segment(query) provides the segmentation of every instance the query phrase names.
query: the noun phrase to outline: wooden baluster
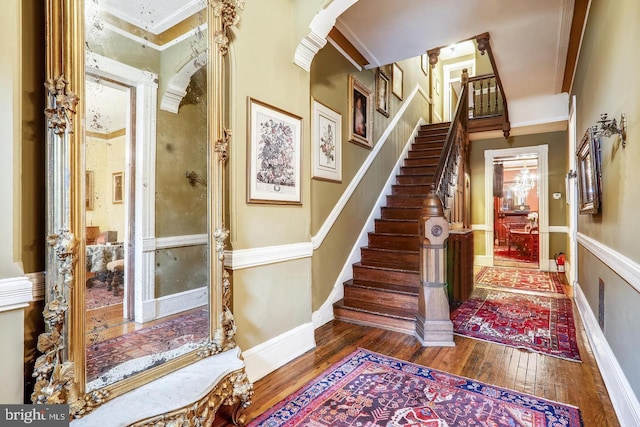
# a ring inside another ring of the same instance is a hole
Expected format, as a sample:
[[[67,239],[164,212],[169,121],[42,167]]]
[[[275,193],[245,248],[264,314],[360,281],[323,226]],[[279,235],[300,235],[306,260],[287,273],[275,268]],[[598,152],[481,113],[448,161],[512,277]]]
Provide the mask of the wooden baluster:
[[[498,86],[498,79],[494,79],[493,78],[494,82],[493,86],[495,90],[496,104],[495,113],[496,115],[500,114],[500,108],[498,105],[498,93],[500,90],[500,88]]]
[[[472,117],[476,117],[477,116],[476,109],[476,82],[474,82],[470,84],[472,89],[471,92],[471,103],[472,101],[471,107]]]
[[[479,95],[480,101],[480,115],[484,115],[483,102],[484,90],[483,92],[484,80],[480,80],[480,97]]]

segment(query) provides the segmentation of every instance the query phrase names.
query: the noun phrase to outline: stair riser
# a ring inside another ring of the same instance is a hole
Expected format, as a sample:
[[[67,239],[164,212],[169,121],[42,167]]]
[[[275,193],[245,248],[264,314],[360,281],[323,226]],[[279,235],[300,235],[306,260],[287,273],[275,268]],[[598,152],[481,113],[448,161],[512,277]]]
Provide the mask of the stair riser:
[[[394,270],[385,270],[373,268],[368,268],[367,266],[355,265],[353,267],[353,272],[354,280],[372,281],[374,282],[396,284],[405,286],[409,288],[415,286],[417,292],[417,287],[420,286],[419,272],[406,272]]]
[[[436,156],[440,156],[442,152],[442,147],[435,147],[437,148],[429,147],[425,147],[418,145],[413,144],[410,150],[408,157],[413,158],[417,157]]]
[[[410,150],[407,155],[407,159],[411,159],[429,157],[435,157],[439,159],[442,150],[440,149],[426,149],[422,150],[420,149],[416,149],[414,150]]]
[[[385,251],[376,251],[375,249],[361,248],[361,264],[366,265],[374,265],[378,266],[393,265],[394,267],[406,269],[417,270],[419,269],[419,253],[405,253],[399,252],[391,254]]]
[[[431,186],[429,185],[392,185],[392,194],[396,195],[397,194],[416,194],[426,196],[430,192]]]
[[[396,221],[391,222],[379,220],[375,220],[375,229],[376,233],[387,233],[406,234],[410,234],[417,235],[419,226],[417,221],[396,222]]]
[[[408,158],[404,160],[404,166],[410,167],[425,166],[436,166],[439,162],[439,156],[432,156],[430,157],[422,157]]]
[[[387,196],[386,206],[391,207],[422,207],[424,202],[424,197],[416,196],[415,197],[411,196],[396,196],[390,195],[392,196]]]
[[[428,140],[415,139],[417,140],[414,140],[411,147],[417,149],[425,149],[430,148],[442,150],[445,144],[445,140],[432,140],[426,141]]]
[[[396,184],[419,184],[428,185],[434,182],[434,175],[430,174],[431,175],[400,175],[396,176]]]
[[[361,325],[377,327],[382,329],[394,331],[412,335],[415,333],[415,320],[409,320],[390,318],[383,316],[370,313],[365,313],[336,307],[334,310],[334,314],[336,319]]]
[[[345,286],[344,291],[344,304],[347,306],[354,306],[360,301],[378,305],[383,312],[385,308],[399,308],[413,311],[417,311],[418,307],[418,294],[404,294],[393,292],[388,292],[381,290],[357,287],[349,286]]]
[[[380,209],[382,214],[382,219],[411,219],[416,220],[420,218],[420,209],[408,209],[388,208],[384,207]]]
[[[401,250],[417,250],[419,247],[419,241],[417,233],[413,236],[391,235],[382,235],[369,233],[368,246],[374,248]]]
[[[415,175],[434,174],[437,167],[435,164],[430,166],[405,167],[400,167],[400,173],[404,175]]]
[[[446,132],[440,132],[436,134],[422,134],[419,132],[415,139],[415,142],[425,142],[438,141],[442,141],[446,140],[447,134]]]

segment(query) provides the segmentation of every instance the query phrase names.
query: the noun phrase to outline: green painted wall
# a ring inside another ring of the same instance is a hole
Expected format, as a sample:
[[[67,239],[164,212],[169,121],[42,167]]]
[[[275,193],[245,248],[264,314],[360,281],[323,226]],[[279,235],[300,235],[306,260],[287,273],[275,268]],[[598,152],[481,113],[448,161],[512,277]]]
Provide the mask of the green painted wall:
[[[485,165],[484,150],[490,150],[514,148],[548,144],[549,174],[548,178],[549,186],[549,226],[566,226],[567,222],[565,190],[566,156],[567,133],[564,131],[554,132],[517,136],[513,136],[506,140],[502,138],[496,138],[472,141],[470,154],[471,176],[472,211],[471,220],[472,224],[485,224],[485,187],[484,183]],[[567,252],[566,233],[550,233],[549,244],[549,257],[558,252]],[[485,255],[485,231],[474,231],[474,249],[475,255]],[[555,192],[561,192],[563,197],[559,200],[554,200],[551,195]]]
[[[578,233],[587,236],[639,263],[640,227],[636,226],[640,204],[639,168],[640,154],[640,130],[638,126],[640,115],[640,84],[632,71],[640,68],[640,57],[636,54],[640,31],[638,20],[640,13],[640,3],[635,0],[600,0],[591,3],[589,14],[572,91],[577,96],[577,137],[579,141],[585,131],[599,119],[600,113],[607,112],[611,118],[619,119],[621,112],[628,116],[627,146],[623,149],[617,137],[601,138],[602,174],[602,211],[596,215],[578,215]],[[605,280],[604,303],[604,334],[636,395],[640,397],[640,367],[637,356],[640,331],[637,326],[640,322],[640,300],[639,283],[629,284],[598,259],[596,255],[579,246],[579,260],[578,282],[597,318],[599,313],[598,278]]]
[[[305,12],[310,5],[286,0],[276,0],[267,2],[247,2],[239,23],[233,30],[231,50],[228,57],[230,73],[230,110],[227,119],[233,132],[228,161],[228,226],[230,230],[230,249],[239,250],[305,242],[310,242],[311,203],[310,190],[310,152],[308,144],[310,131],[310,97],[309,74],[293,63],[294,53],[314,13]],[[243,349],[250,348],[298,326],[311,321],[311,259],[305,259],[233,271],[234,316],[238,325],[237,341]],[[302,205],[247,204],[247,113],[249,96],[303,118],[302,169]],[[299,17],[308,15],[305,23],[298,22]]]
[[[406,143],[409,139],[420,117],[428,121],[429,104],[423,95],[417,94],[410,105],[386,140],[379,139],[417,84],[428,94],[428,78],[420,69],[420,58],[416,57],[398,63],[403,71],[403,101],[390,93],[389,118],[374,110],[374,145],[384,143],[382,149],[336,221],[321,246],[313,254],[313,311],[319,309],[329,295],[378,196]],[[311,72],[311,91],[313,97],[339,112],[342,116],[343,181],[339,184],[317,180],[311,181],[312,207],[312,233],[316,234],[345,190],[350,184],[371,151],[348,141],[349,131],[348,78],[351,73],[374,93],[376,69],[357,71],[332,45],[327,45],[315,56]],[[388,76],[392,76],[391,65],[380,67]]]

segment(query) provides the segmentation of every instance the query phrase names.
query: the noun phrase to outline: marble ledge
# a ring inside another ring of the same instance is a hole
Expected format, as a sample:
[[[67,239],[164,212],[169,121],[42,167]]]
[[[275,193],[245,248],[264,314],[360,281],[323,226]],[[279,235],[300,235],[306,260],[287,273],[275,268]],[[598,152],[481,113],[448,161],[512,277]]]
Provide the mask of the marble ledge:
[[[97,426],[124,427],[145,419],[183,408],[196,402],[208,393],[227,375],[244,367],[244,362],[240,357],[240,349],[238,347],[194,363],[117,397],[105,403],[87,415],[70,423],[71,427],[92,427]]]

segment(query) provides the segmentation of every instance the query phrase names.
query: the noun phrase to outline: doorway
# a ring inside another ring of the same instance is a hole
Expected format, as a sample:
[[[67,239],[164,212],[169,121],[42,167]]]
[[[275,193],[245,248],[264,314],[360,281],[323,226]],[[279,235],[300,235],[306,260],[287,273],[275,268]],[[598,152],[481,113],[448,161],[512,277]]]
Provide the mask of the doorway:
[[[537,198],[537,268],[543,271],[549,271],[552,262],[549,258],[548,196],[549,192],[548,185],[548,145],[542,145],[484,151],[485,161],[484,173],[485,179],[485,223],[483,227],[485,231],[485,255],[480,262],[484,265],[493,266],[496,260],[494,252],[496,245],[496,239],[505,238],[501,241],[506,242],[506,237],[497,235],[501,232],[495,220],[496,216],[500,216],[500,204],[495,202],[494,195],[494,163],[504,162],[508,160],[519,161],[514,164],[515,169],[524,169],[525,161],[529,173],[532,173],[533,159],[537,159],[537,165],[535,185],[537,189],[530,189],[529,193],[534,192]],[[527,203],[531,212],[533,202],[527,202],[527,197],[516,198],[515,192],[512,188],[512,202],[501,201],[506,206],[510,206],[519,211],[527,211]],[[524,248],[523,252],[528,253],[532,249]],[[528,216],[530,212],[523,216],[529,222]],[[510,250],[514,250],[514,244]]]
[[[539,268],[539,212],[538,157],[536,153],[515,156],[501,157],[495,157],[493,161],[493,198],[494,254],[494,265],[508,267]]]

